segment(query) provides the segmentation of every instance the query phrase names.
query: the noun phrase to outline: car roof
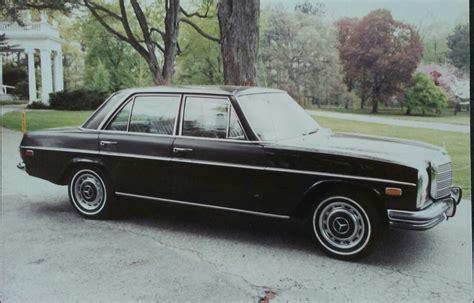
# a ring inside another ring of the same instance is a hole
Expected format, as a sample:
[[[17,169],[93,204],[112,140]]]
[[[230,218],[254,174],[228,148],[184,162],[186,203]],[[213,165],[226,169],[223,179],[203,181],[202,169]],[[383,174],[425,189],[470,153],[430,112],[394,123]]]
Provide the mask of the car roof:
[[[285,92],[282,90],[269,88],[246,86],[209,86],[203,85],[199,86],[185,85],[179,85],[175,86],[160,86],[137,88],[133,88],[125,89],[122,91],[128,94],[137,93],[187,93],[200,94],[223,95],[233,95],[238,96],[243,95],[265,93],[280,93]]]

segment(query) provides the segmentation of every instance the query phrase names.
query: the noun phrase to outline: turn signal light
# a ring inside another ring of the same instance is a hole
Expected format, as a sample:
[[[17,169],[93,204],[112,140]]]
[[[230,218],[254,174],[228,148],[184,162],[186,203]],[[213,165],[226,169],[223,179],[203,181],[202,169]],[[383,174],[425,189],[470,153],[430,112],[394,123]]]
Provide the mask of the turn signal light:
[[[398,188],[391,187],[387,187],[386,189],[385,187],[385,194],[389,196],[401,196],[402,194],[402,189]]]

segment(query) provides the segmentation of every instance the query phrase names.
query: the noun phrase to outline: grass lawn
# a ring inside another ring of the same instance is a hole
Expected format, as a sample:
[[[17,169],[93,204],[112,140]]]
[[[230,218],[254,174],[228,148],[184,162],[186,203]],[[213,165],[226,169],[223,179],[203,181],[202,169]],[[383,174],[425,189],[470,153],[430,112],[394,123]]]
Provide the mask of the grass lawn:
[[[92,111],[64,111],[42,110],[35,110],[33,111],[26,111],[27,129],[28,131],[33,130],[66,126],[78,126],[85,122],[85,121],[92,113]],[[2,116],[1,121],[2,127],[18,130],[21,130],[21,112],[17,111],[9,112]]]
[[[29,101],[21,100],[6,100],[4,101],[0,101],[0,106],[6,105],[10,105],[27,104],[28,102]]]
[[[380,108],[379,113],[375,114],[371,114],[369,108],[361,110],[360,108],[354,109],[346,109],[339,107],[322,107],[320,108],[314,107],[308,109],[316,110],[336,112],[356,114],[368,115],[376,117],[381,117],[406,120],[411,120],[427,122],[435,122],[444,123],[465,125],[469,125],[470,121],[470,114],[465,110],[454,115],[452,109],[445,109],[440,115],[428,114],[424,116],[419,114],[413,114],[409,116],[405,115],[405,112],[398,108]]]
[[[336,132],[347,132],[394,137],[405,139],[420,141],[445,147],[451,156],[453,164],[453,173],[454,179],[453,183],[460,186],[464,189],[464,197],[470,196],[470,165],[469,134],[449,132],[434,130],[405,127],[397,127],[374,123],[369,123],[339,119],[320,117],[315,117],[315,120],[324,127],[329,128]]]

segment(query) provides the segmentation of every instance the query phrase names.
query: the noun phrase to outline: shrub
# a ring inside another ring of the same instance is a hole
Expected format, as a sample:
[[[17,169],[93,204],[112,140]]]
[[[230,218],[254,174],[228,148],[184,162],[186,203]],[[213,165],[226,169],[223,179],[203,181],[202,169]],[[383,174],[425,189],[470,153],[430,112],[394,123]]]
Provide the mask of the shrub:
[[[50,106],[45,104],[40,101],[35,101],[30,104],[27,105],[27,108],[30,109],[50,109]]]
[[[424,115],[426,111],[433,110],[438,114],[442,112],[440,111],[447,106],[447,96],[443,89],[437,86],[430,77],[422,73],[416,73],[412,78],[405,91],[406,100],[405,101],[408,116],[413,110],[420,110]]]
[[[20,99],[27,100],[29,97],[29,85],[27,80],[22,80],[15,85],[15,90],[13,90],[13,95]]]
[[[94,110],[98,108],[105,100],[109,94],[108,92],[96,90],[86,89],[79,89],[68,91],[66,90],[50,94],[50,108],[57,110]]]

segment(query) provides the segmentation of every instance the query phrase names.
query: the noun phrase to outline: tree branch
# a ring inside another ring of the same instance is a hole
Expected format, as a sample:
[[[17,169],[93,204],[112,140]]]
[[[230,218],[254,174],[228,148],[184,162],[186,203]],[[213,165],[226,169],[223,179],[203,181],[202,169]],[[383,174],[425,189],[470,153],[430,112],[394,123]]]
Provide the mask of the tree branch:
[[[122,17],[110,10],[103,6],[96,3],[95,3],[88,1],[84,1],[90,4],[95,10],[98,10],[104,12],[108,15],[120,21],[122,21]]]
[[[96,19],[106,30],[113,34],[121,40],[127,42],[129,42],[129,40],[123,35],[117,31],[115,30],[110,26],[108,24],[103,18],[105,17],[100,15],[99,15],[95,9],[90,3],[88,0],[86,0],[84,1],[85,5]]]
[[[150,32],[149,30],[150,35],[154,32],[155,32],[159,33],[162,38],[164,39],[165,33],[159,29],[157,28],[152,28],[154,27],[150,28]]]
[[[199,12],[190,13],[186,12],[180,5],[180,12],[184,14],[186,17],[190,18],[195,16],[201,18],[211,18],[215,16],[212,16],[208,15],[210,8],[210,2],[207,6],[206,11],[204,14],[200,14]]]
[[[146,57],[149,55],[147,51],[144,47],[140,45],[133,33],[131,29],[128,21],[127,14],[124,2],[124,0],[120,0],[119,2],[122,19],[122,24],[126,34],[128,38],[128,42],[141,54]]]
[[[191,26],[202,36],[212,41],[220,43],[221,41],[220,39],[212,36],[206,33],[197,25],[188,19],[182,17],[181,22],[183,22],[190,25]]]

